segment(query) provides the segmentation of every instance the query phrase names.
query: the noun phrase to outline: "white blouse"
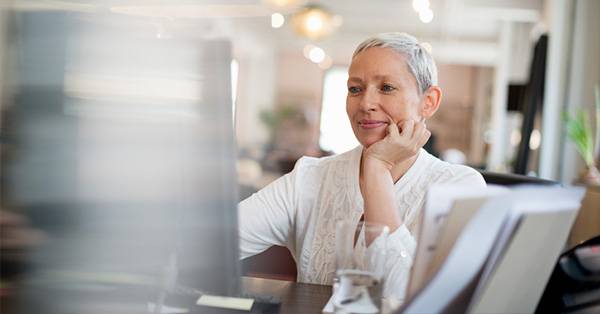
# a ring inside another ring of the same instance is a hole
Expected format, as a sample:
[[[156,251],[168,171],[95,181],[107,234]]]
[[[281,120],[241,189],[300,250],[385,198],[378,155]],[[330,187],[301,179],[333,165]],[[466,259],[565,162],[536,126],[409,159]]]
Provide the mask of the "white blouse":
[[[359,173],[362,145],[343,154],[321,158],[303,157],[296,164],[294,170],[239,203],[239,226],[241,259],[260,253],[273,245],[286,246],[291,252],[297,264],[298,282],[325,284],[331,284],[335,274],[335,223],[341,220],[359,221],[363,213],[364,204],[359,185]],[[390,235],[387,246],[387,260],[394,261],[390,276],[385,282],[386,290],[389,284],[394,287],[394,295],[402,300],[407,284],[416,246],[417,226],[428,187],[435,184],[452,184],[484,186],[485,182],[480,174],[472,168],[460,165],[455,165],[442,161],[421,149],[416,161],[406,173],[395,184],[396,206],[403,218],[404,224]]]

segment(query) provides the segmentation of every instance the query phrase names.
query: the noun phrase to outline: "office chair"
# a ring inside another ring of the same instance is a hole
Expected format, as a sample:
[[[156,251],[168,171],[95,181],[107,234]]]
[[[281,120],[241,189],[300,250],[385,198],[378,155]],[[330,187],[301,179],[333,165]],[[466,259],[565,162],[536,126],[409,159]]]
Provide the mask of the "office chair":
[[[492,172],[484,170],[477,169],[482,175],[487,184],[493,184],[497,185],[510,186],[522,184],[549,185],[548,186],[556,185],[560,185],[560,183],[555,181],[548,180],[535,177],[516,174],[508,173],[500,173]]]

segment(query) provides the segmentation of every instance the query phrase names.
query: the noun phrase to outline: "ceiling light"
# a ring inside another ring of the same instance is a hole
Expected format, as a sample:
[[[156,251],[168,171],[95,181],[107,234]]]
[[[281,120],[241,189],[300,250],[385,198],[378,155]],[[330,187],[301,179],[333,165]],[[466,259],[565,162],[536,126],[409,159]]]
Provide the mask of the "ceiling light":
[[[273,13],[271,16],[271,26],[274,28],[279,28],[284,25],[285,20],[284,16],[280,13]]]
[[[301,5],[306,1],[304,0],[263,0],[263,4],[264,3],[271,6],[281,8],[288,8]]]
[[[309,58],[310,52],[315,46],[311,44],[308,44],[304,46],[303,50],[303,54],[308,60]]]
[[[430,23],[433,19],[434,15],[433,16],[433,12],[431,9],[427,9],[419,12],[419,17],[422,22],[428,24],[426,23]]]
[[[412,5],[413,9],[418,13],[427,9],[429,9],[430,5],[430,4],[429,0],[413,0]]]
[[[326,55],[323,49],[315,46],[309,52],[309,59],[314,63],[319,63],[323,61],[325,59]]]
[[[313,6],[308,6],[301,10],[292,17],[292,24],[295,32],[300,35],[314,40],[319,39],[331,34],[336,28],[340,26],[342,22],[341,17],[332,15],[332,14],[319,6],[311,5]]]
[[[311,14],[306,18],[304,23],[306,28],[309,32],[316,32],[320,31],[323,27],[323,20],[322,15],[314,13],[316,14]]]

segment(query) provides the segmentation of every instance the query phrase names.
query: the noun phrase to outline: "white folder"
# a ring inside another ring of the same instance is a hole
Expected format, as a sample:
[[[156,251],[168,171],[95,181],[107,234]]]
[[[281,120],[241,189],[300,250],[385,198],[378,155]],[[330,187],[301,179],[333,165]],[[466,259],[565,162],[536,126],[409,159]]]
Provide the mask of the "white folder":
[[[568,235],[577,213],[584,191],[580,188],[546,187],[518,187],[505,194],[489,198],[475,213],[461,232],[448,255],[432,278],[421,288],[412,294],[402,309],[402,313],[533,313]],[[448,219],[447,224],[465,223],[464,221]],[[427,251],[430,262],[435,254]],[[415,263],[420,260],[418,250]],[[436,235],[444,235],[438,229]],[[452,212],[462,208],[452,208]],[[446,229],[455,227],[445,225]],[[452,217],[452,213],[448,213],[447,217]]]

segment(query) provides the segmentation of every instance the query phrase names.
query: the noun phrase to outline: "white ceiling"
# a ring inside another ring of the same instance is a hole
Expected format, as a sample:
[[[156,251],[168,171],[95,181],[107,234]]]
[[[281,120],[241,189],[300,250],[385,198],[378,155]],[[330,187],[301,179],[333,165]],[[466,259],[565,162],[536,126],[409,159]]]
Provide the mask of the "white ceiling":
[[[271,29],[269,19],[260,17],[236,19],[234,23],[235,29],[251,33],[281,49],[291,51],[299,51],[306,44],[310,42],[320,46],[340,64],[349,59],[354,47],[368,36],[384,31],[401,31],[411,33],[423,41],[431,43],[436,59],[450,63],[489,65],[494,64],[498,51],[497,43],[499,38],[502,23],[506,21],[521,24],[533,25],[542,19],[543,7],[543,0],[523,1],[512,1],[430,0],[435,19],[429,24],[422,23],[413,9],[411,0],[318,0],[310,3],[317,3],[335,14],[342,16],[343,23],[336,33],[328,38],[315,42],[297,37],[288,25],[278,29]]]
[[[343,24],[333,36],[314,43],[324,48],[329,55],[339,62],[348,58],[356,44],[370,35],[386,31],[402,31],[410,33],[432,44],[435,58],[462,63],[461,57],[468,62],[486,64],[493,62],[502,22],[507,21],[522,24],[533,24],[542,20],[544,0],[430,0],[435,19],[429,24],[422,23],[413,9],[411,0],[314,0],[310,4],[318,4],[343,18]],[[203,36],[208,33],[225,34],[235,39],[245,37],[243,49],[252,50],[250,46],[291,51],[299,51],[309,40],[301,38],[294,34],[287,22],[297,7],[280,10],[287,16],[286,24],[278,30],[270,27],[270,14],[278,10],[266,4],[266,0],[90,0],[14,0],[13,4],[22,9],[43,8],[60,8],[68,10],[114,14],[119,11],[137,15],[140,21],[166,28],[168,32],[190,36]]]

